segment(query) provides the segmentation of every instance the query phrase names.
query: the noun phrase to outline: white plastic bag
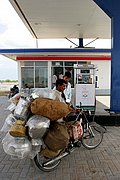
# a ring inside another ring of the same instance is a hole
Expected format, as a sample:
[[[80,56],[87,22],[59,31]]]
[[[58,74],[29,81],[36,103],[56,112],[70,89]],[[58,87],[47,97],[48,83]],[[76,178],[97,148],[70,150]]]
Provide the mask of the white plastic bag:
[[[38,98],[47,98],[55,100],[56,97],[55,96],[52,89],[35,89],[31,95],[33,99]]]
[[[5,120],[4,124],[0,131],[3,132],[8,132],[11,127],[15,122],[16,120],[13,114],[9,114]]]
[[[14,111],[14,116],[23,120],[27,120],[29,114],[29,110],[30,100],[26,98],[26,99],[22,97],[21,97]]]
[[[16,106],[14,103],[12,103],[7,107],[7,111],[8,110],[12,112],[15,110]]]
[[[10,101],[8,102],[14,103],[16,106],[20,98],[21,94],[22,93],[18,93],[16,94],[8,100]]]
[[[49,127],[50,123],[50,120],[48,118],[38,115],[33,115],[33,116],[29,118],[26,124],[27,127],[28,125],[29,129],[29,133],[30,137],[34,139],[38,138],[42,138],[43,136],[46,132]]]
[[[32,150],[32,146],[30,142],[26,137],[24,138],[15,138],[11,136],[8,133],[5,138],[4,138],[2,142],[3,144],[3,148],[6,154],[7,153],[9,155],[22,159],[30,155],[30,154]]]
[[[38,153],[39,152],[41,151],[41,147],[43,143],[42,140],[43,139],[32,139],[31,142],[32,146],[32,150],[30,154],[30,158],[33,159]]]

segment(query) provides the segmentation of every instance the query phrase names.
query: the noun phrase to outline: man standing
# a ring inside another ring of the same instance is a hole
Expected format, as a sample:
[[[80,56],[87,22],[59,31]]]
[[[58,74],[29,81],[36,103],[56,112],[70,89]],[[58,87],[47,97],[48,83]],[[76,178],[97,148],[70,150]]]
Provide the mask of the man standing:
[[[68,71],[64,73],[66,74],[63,76],[63,80],[65,80],[67,84],[66,86],[66,90],[65,88],[64,92],[66,100],[66,103],[70,104],[71,100],[71,95],[72,97],[71,90],[71,83],[69,82],[71,78],[71,73]]]

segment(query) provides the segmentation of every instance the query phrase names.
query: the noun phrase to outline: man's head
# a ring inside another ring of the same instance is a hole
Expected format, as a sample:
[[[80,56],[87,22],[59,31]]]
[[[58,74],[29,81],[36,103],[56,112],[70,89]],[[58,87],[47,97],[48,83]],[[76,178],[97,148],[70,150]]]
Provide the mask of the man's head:
[[[60,79],[56,80],[56,90],[60,91],[58,92],[63,92],[65,90],[66,86],[66,81],[63,79]]]
[[[66,82],[70,81],[71,77],[71,74],[68,70],[66,73],[65,71],[65,74],[63,78]]]

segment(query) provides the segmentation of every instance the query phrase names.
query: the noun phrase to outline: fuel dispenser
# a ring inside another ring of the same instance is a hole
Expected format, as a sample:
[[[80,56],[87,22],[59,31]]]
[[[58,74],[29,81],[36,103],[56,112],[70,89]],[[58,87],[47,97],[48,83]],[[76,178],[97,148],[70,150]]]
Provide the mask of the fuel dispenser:
[[[74,64],[74,98],[74,104],[76,107],[80,107],[81,106],[84,110],[95,111],[95,70],[96,68],[94,64]]]

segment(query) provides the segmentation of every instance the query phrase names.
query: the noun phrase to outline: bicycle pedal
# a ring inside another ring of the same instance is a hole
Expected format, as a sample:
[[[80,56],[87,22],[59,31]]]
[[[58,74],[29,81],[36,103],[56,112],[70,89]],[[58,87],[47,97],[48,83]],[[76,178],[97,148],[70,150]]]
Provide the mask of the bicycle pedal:
[[[82,145],[81,141],[77,141],[75,144],[76,147],[81,147],[81,143]]]

